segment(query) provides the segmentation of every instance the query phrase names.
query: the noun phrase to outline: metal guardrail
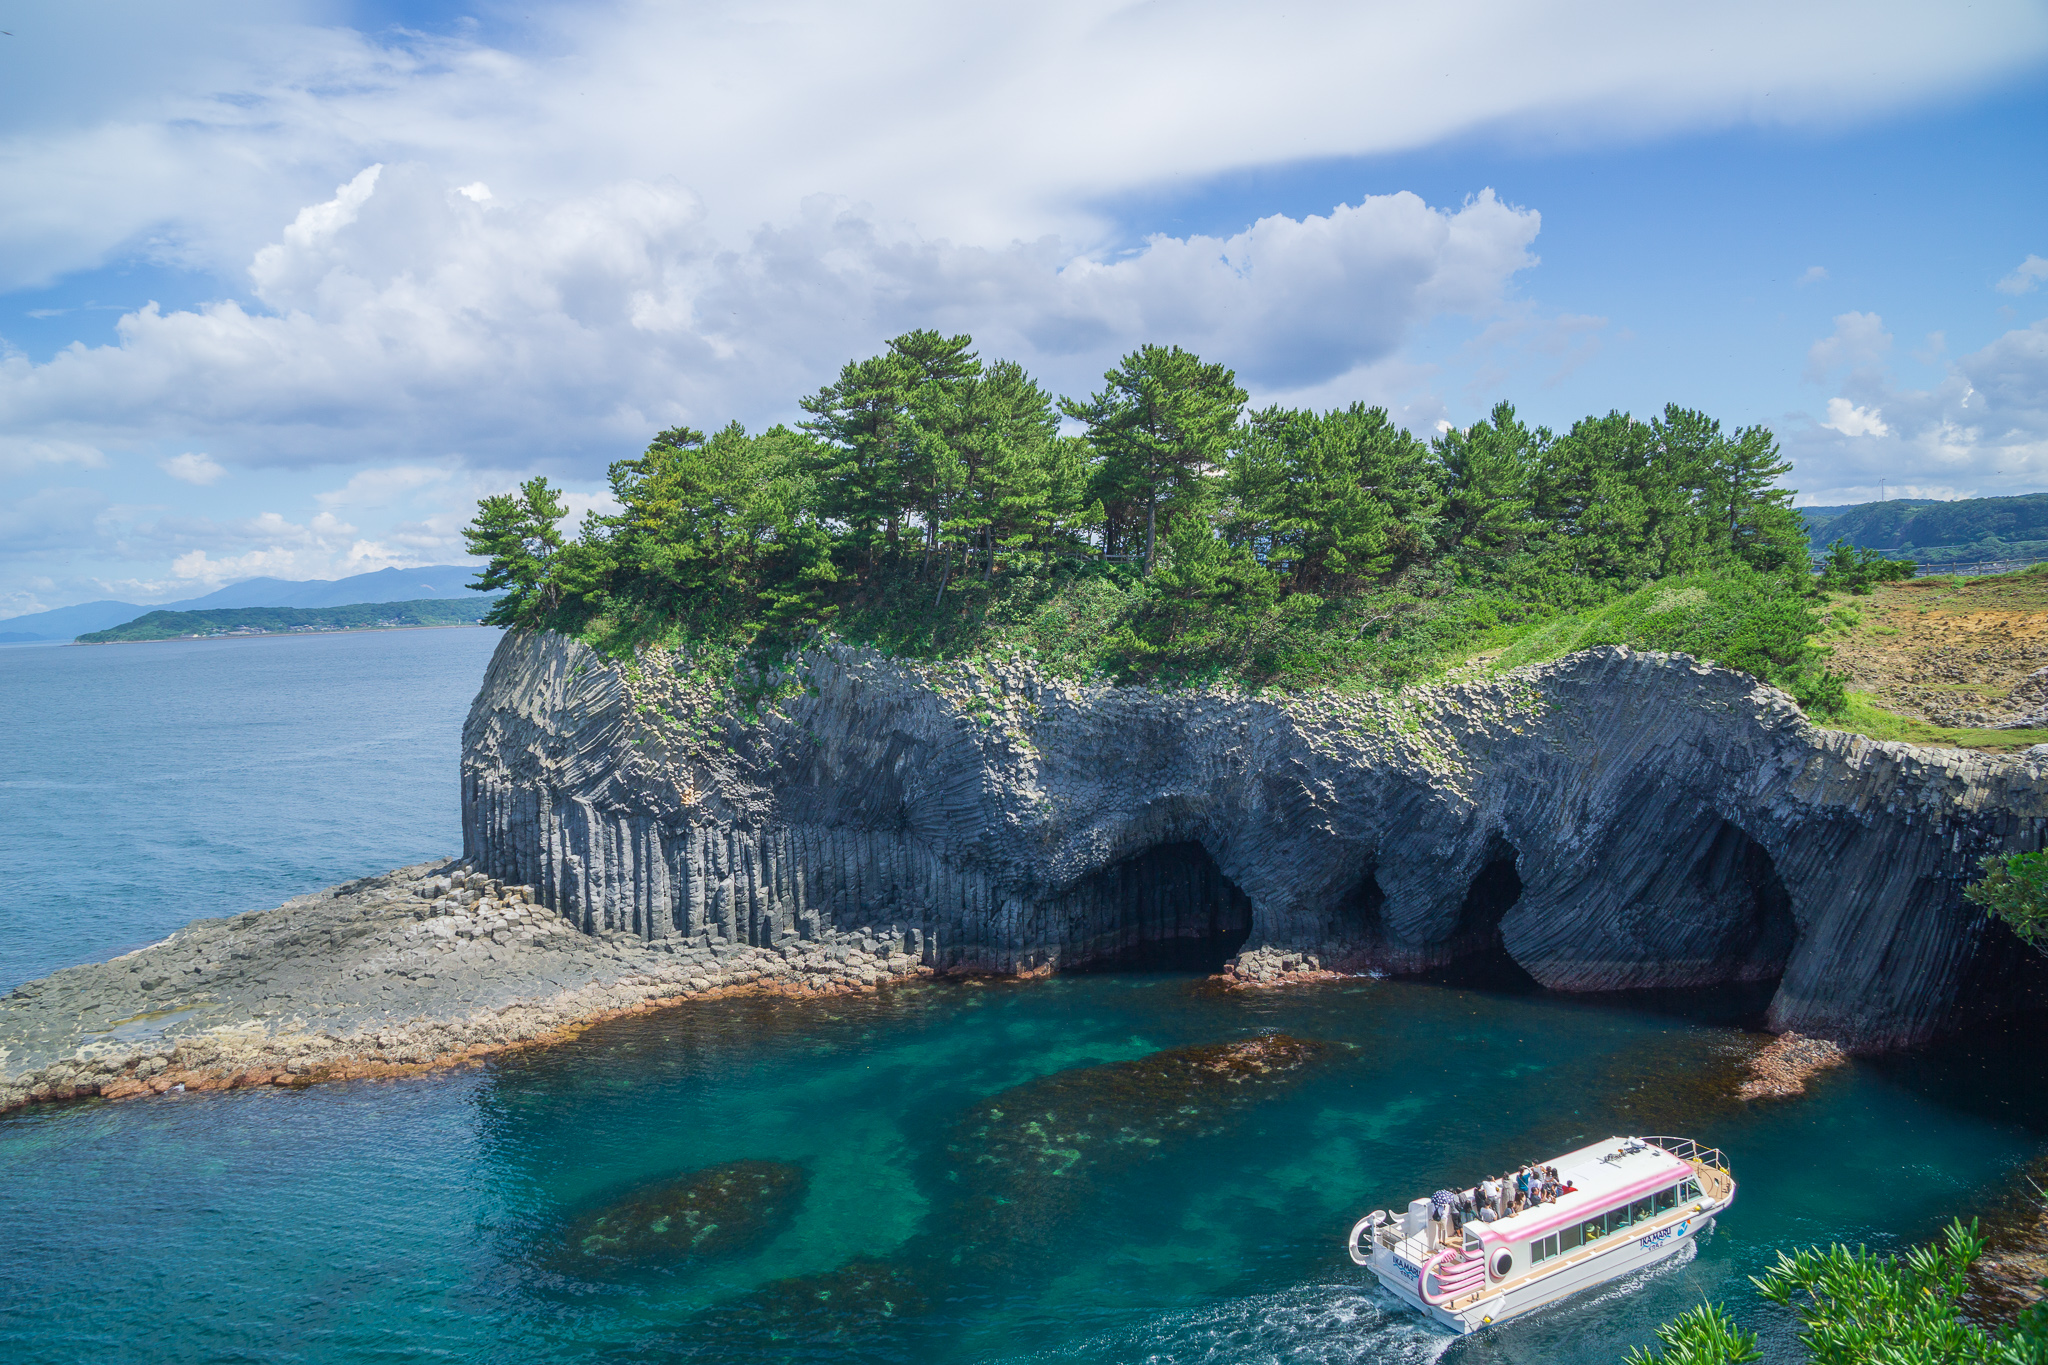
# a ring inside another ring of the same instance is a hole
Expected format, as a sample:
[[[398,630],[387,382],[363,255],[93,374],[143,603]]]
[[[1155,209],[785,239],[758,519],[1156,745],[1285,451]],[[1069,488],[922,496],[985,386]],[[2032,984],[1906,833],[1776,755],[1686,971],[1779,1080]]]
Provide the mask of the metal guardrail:
[[[2030,556],[1995,560],[1953,564],[1929,564],[1916,562],[1915,577],[1956,575],[1967,576],[1981,576],[2006,573],[2048,561],[2048,556]]]
[[[1908,560],[1915,564],[1914,577],[1959,575],[1964,576],[1981,576],[2005,573],[2048,562],[2048,555],[2020,555],[1988,560],[1948,563],[1932,563],[1917,559],[1909,552],[1884,552],[1885,559]],[[1811,571],[1816,574],[1823,572],[1827,566],[1823,559],[1816,558],[1811,561]]]
[[[1639,1140],[1660,1147],[1682,1160],[1710,1166],[1732,1176],[1727,1160],[1718,1148],[1703,1147],[1693,1139],[1668,1136],[1652,1136],[1644,1135]]]

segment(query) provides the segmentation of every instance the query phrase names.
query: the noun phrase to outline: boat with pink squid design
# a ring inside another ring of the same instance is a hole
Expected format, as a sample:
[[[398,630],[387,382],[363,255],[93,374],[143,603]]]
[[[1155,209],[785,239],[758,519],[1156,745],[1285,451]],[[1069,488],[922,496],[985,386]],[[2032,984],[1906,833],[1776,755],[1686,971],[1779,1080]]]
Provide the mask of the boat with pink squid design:
[[[1556,1178],[1518,1203],[1510,1193],[1489,1201],[1484,1185],[1413,1200],[1401,1214],[1377,1209],[1354,1224],[1347,1244],[1350,1255],[1402,1301],[1444,1327],[1464,1335],[1518,1317],[1666,1258],[1697,1237],[1734,1198],[1736,1184],[1721,1152],[1681,1137],[1613,1137],[1523,1169]]]

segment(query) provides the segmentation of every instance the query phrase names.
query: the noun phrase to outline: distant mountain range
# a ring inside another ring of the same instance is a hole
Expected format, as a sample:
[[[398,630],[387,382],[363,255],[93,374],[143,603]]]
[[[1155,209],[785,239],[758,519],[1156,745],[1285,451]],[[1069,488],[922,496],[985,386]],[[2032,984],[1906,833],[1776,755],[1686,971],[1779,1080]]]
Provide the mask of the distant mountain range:
[[[88,603],[0,620],[0,644],[72,639],[79,635],[106,630],[153,611],[181,611],[258,607],[328,607],[435,599],[475,599],[481,603],[496,595],[472,592],[467,586],[480,572],[479,566],[444,565],[410,569],[387,569],[334,580],[291,581],[262,577],[240,581],[201,597],[168,603],[143,605],[110,600]]]
[[[1819,529],[1840,518],[1843,514],[1864,508],[1891,505],[1914,507],[1938,505],[1937,500],[1919,499],[1895,499],[1885,503],[1873,503],[1802,507],[1797,509],[1805,519],[1811,533],[1817,533]]]
[[[1819,551],[1838,538],[1856,546],[1937,564],[2048,553],[2048,493],[1939,502],[1919,499],[1897,499],[1846,506],[1799,508],[1807,523],[1812,547]]]

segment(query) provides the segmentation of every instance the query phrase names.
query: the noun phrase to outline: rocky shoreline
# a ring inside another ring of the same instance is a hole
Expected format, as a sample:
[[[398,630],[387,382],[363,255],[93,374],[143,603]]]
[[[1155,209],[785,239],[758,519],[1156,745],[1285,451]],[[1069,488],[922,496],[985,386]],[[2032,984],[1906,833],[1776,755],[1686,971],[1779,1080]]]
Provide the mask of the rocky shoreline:
[[[299,897],[274,910],[193,922],[158,944],[103,962],[64,969],[0,997],[0,1114],[30,1104],[406,1077],[477,1063],[493,1055],[563,1039],[608,1019],[681,1004],[751,994],[823,999],[946,974],[912,956],[904,944],[855,929],[767,949],[715,939],[646,941],[628,932],[591,937],[535,901],[530,888],[506,885],[455,860],[403,868]],[[1798,1096],[1812,1075],[1848,1060],[1832,1042],[1787,1034],[1746,1057],[1736,1100]],[[1355,977],[1274,955],[1275,961],[1233,965],[1213,980],[1224,989],[1266,990],[1313,986]]]
[[[161,942],[108,961],[61,970],[0,997],[0,1113],[28,1103],[268,1086],[296,1087],[331,1080],[418,1074],[557,1039],[611,1017],[695,999],[768,992],[799,997],[843,994],[932,973],[895,943],[852,929],[770,949],[716,940],[647,942],[629,934],[585,935],[530,894],[451,861],[411,866],[300,897],[275,910],[193,922]]]

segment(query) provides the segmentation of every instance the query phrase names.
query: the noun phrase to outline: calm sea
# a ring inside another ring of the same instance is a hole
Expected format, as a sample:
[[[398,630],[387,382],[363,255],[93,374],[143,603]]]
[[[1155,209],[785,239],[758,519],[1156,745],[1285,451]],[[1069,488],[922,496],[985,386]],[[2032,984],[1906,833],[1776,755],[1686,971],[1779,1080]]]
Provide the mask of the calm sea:
[[[482,627],[103,646],[0,646],[0,905],[0,991],[64,965],[104,958],[160,939],[193,918],[274,906],[292,895],[393,866],[459,852],[458,771],[460,726],[500,632]]]
[[[1373,981],[1246,997],[1186,977],[1124,975],[993,986],[941,985],[823,1004],[712,1001],[596,1028],[573,1042],[435,1078],[36,1109],[0,1119],[0,1358],[8,1361],[448,1361],[1305,1362],[1615,1362],[1666,1318],[1711,1297],[1763,1331],[1773,1360],[1797,1359],[1784,1322],[1747,1287],[1781,1246],[1835,1240],[1899,1247],[1993,1196],[2048,1144],[2048,1081],[2039,1053],[2002,1034],[1832,1074],[1808,1100],[1743,1109],[1724,1100],[1728,1034],[1699,1020],[1708,1001],[1646,1006],[1444,984]],[[457,731],[496,634],[458,630],[106,648],[0,650],[11,753],[6,772],[4,975],[10,981],[152,940],[192,915],[253,909],[339,878],[454,849]],[[1742,1183],[1737,1205],[1696,1249],[1594,1296],[1462,1342],[1432,1333],[1366,1286],[1340,1247],[1358,1213],[1619,1131],[1684,1132],[1725,1148]],[[736,1159],[787,1163],[807,1182],[794,1216],[734,1260],[593,1266],[565,1256],[567,1229],[637,1186]],[[1117,1062],[1275,1031],[1326,1044],[1318,1063],[1256,1100],[1161,1128],[1163,1096]],[[1056,1074],[1087,1117],[1032,1149],[1034,1080]],[[889,1312],[860,1304],[860,1283],[885,1285]],[[976,1117],[1010,1105],[999,1133]]]

